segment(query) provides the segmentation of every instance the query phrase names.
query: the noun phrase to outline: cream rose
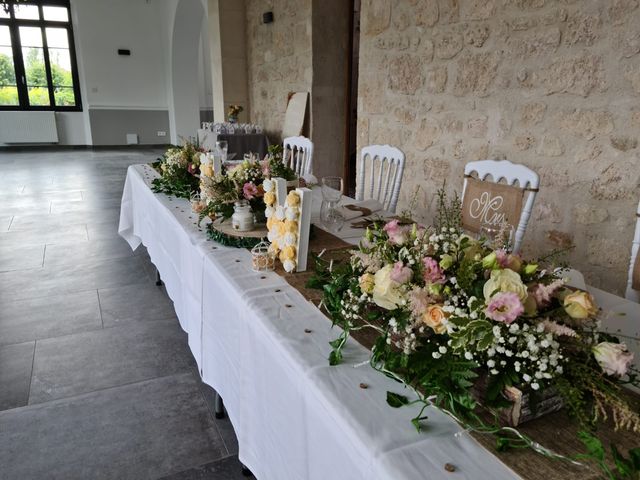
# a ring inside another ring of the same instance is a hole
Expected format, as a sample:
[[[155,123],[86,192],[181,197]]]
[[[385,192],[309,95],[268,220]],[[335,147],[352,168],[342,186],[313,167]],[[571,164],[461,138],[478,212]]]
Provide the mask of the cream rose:
[[[362,292],[369,294],[373,292],[375,284],[375,278],[373,274],[369,273],[366,273],[359,277],[359,285]]]
[[[271,206],[275,205],[276,198],[275,193],[271,191],[267,191],[264,196],[263,199],[266,205]]]
[[[447,315],[443,310],[441,305],[432,305],[428,307],[423,315],[423,323],[433,329],[435,333],[440,334],[444,334],[447,330],[446,323]]]
[[[516,293],[522,302],[526,301],[528,294],[527,288],[522,281],[520,275],[512,270],[508,269],[502,270],[492,270],[490,278],[485,284],[483,288],[484,299],[488,301],[495,292],[511,292]]]
[[[392,310],[398,307],[401,303],[403,299],[402,295],[399,289],[399,285],[391,279],[391,272],[393,268],[393,265],[387,265],[375,273],[375,285],[373,291],[373,301],[379,306],[388,310]]]
[[[287,195],[287,204],[292,207],[297,207],[300,203],[300,197],[299,193],[294,190]]]
[[[592,296],[588,292],[582,291],[575,291],[565,296],[563,303],[565,310],[569,316],[575,319],[584,319],[593,316],[597,313],[598,309]]]

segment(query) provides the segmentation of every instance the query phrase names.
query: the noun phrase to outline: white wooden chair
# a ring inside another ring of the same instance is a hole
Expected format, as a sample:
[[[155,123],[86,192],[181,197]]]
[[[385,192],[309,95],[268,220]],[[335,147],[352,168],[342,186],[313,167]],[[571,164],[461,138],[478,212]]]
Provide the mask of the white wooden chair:
[[[629,300],[636,302],[640,302],[640,291],[633,289],[633,273],[636,259],[640,250],[640,204],[639,202],[636,214],[636,224],[634,237],[631,249],[631,257],[629,270],[627,287],[625,297]]]
[[[398,148],[388,145],[370,145],[362,149],[357,167],[356,200],[360,201],[372,199],[378,200],[382,205],[384,210],[395,213],[402,181],[405,162],[405,154]]]
[[[295,171],[298,176],[303,176],[312,174],[313,144],[309,139],[303,136],[298,136],[294,137],[288,137],[283,140],[283,162]]]
[[[539,187],[539,177],[537,173],[523,165],[513,163],[509,161],[484,160],[482,161],[469,162],[465,167],[465,177],[462,196],[463,199],[467,185],[467,178],[476,173],[479,180],[488,181],[487,177],[492,176],[491,181],[497,183],[503,180],[509,185],[519,187],[525,189],[526,200],[524,201],[520,218],[519,223],[515,231],[515,235],[513,251],[518,252],[531,214],[532,209]]]

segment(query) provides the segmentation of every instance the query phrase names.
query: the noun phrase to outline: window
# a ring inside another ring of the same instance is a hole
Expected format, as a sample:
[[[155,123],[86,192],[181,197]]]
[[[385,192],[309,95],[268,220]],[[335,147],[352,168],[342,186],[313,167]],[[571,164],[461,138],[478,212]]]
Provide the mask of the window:
[[[81,103],[71,21],[68,0],[21,1],[17,3],[9,0],[7,9],[0,7],[0,110],[40,110],[77,111],[81,110]]]

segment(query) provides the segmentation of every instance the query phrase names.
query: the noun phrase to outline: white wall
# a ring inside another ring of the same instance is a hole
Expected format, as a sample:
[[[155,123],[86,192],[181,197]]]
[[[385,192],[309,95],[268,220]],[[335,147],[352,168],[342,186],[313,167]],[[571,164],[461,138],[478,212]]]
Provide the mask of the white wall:
[[[77,16],[75,31],[76,44],[81,47],[83,65],[87,96],[84,100],[85,107],[95,108],[106,107],[117,107],[151,109],[167,109],[167,92],[164,64],[167,56],[162,47],[160,30],[161,26],[160,11],[156,1],[136,0],[80,0],[71,2]],[[117,52],[118,48],[131,49],[131,56],[119,56]]]
[[[105,144],[125,143],[125,137],[117,118],[146,118],[154,124],[141,127],[147,143],[178,142],[177,134],[195,137],[201,108],[212,108],[212,92],[208,44],[198,44],[200,37],[194,40],[194,47],[188,47],[183,37],[200,36],[207,38],[206,3],[201,0],[71,0],[71,6],[83,108],[83,112],[67,112],[57,114],[60,145],[80,145]],[[119,47],[131,50],[130,57],[116,54]],[[158,130],[167,131],[167,137],[157,137],[156,124]],[[185,92],[185,86],[193,82],[192,88]],[[181,31],[175,30],[177,17]],[[95,118],[102,118],[98,126]],[[194,10],[199,17],[194,18]],[[109,122],[105,118],[116,119]],[[131,129],[131,121],[126,128]]]

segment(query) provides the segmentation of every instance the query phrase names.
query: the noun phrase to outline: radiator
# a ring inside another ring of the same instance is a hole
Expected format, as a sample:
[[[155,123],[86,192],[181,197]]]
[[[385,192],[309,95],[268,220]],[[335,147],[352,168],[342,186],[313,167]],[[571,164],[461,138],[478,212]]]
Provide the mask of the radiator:
[[[0,143],[58,143],[58,138],[54,111],[0,111]]]

